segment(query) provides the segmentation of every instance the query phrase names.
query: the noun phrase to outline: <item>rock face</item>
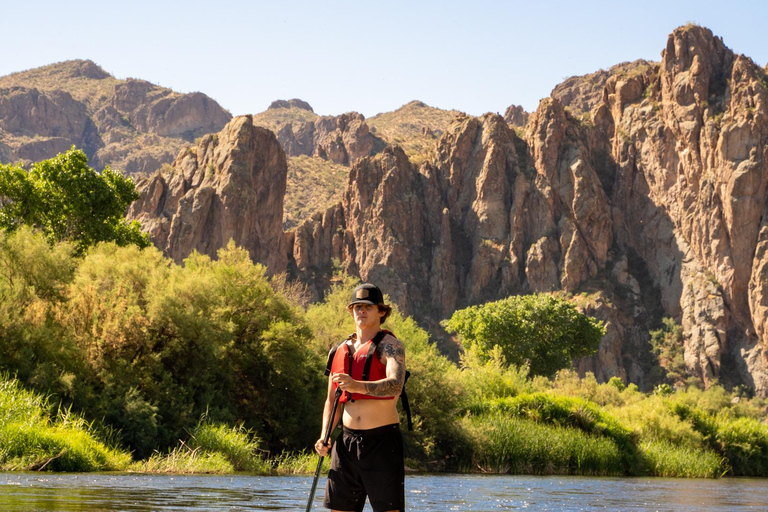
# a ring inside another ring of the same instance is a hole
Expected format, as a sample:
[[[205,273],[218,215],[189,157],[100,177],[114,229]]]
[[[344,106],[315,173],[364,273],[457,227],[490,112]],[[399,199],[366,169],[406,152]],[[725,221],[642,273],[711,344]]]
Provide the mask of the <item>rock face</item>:
[[[520,128],[525,127],[529,118],[530,114],[524,110],[522,106],[514,105],[510,105],[507,109],[504,115],[505,121],[511,126]]]
[[[290,100],[277,100],[271,103],[268,109],[270,110],[277,109],[296,108],[309,111],[314,113],[314,111],[308,102],[295,98]]]
[[[74,145],[84,150],[89,157],[90,165],[97,168],[109,165],[129,173],[150,172],[173,160],[174,156],[195,137],[220,130],[232,117],[215,102],[202,93],[180,94],[142,80],[117,80],[91,61],[69,61],[0,78],[0,143],[8,150],[0,151],[2,162],[35,161],[50,158]]]
[[[131,125],[139,132],[153,133],[162,136],[185,136],[190,140],[195,136],[217,131],[232,118],[232,117],[210,98],[199,92],[180,95],[153,85],[146,81],[130,79],[115,86],[114,93],[110,107],[106,107],[108,112],[114,112],[127,117]]]
[[[307,155],[320,157],[338,164],[348,165],[360,158],[371,155],[383,148],[383,142],[371,133],[364,117],[357,113],[348,113],[336,117],[320,118],[314,122],[306,122],[297,127],[287,123],[278,132],[278,137],[287,154],[291,156]]]
[[[19,141],[12,148],[6,162],[15,158],[26,160],[36,160],[49,158],[75,145],[93,155],[101,144],[101,140],[94,122],[90,119],[83,104],[74,100],[69,93],[62,91],[53,91],[43,92],[34,88],[13,87],[0,90],[0,132],[4,139]]]
[[[604,267],[612,235],[609,207],[597,175],[586,161],[585,148],[577,146],[569,151],[567,160],[559,158],[560,145],[578,134],[570,133],[562,106],[553,100],[550,110],[540,111],[536,123],[544,131],[552,125],[562,129],[548,154],[540,147],[531,159],[526,146],[498,115],[460,118],[441,138],[435,160],[415,170],[400,148],[389,148],[380,155],[362,160],[351,169],[348,191],[341,205],[310,221],[296,229],[294,256],[299,272],[328,265],[328,256],[340,259],[347,270],[384,286],[405,310],[441,318],[466,305],[527,290],[572,289]],[[583,203],[574,214],[569,205]]]
[[[660,64],[643,75],[608,81],[598,117],[610,111],[605,125],[612,139],[612,157],[619,167],[615,189],[615,218],[622,227],[628,245],[641,254],[661,291],[665,313],[681,322],[685,333],[685,361],[690,372],[708,382],[714,379],[748,383],[764,395],[768,389],[764,350],[768,342],[764,304],[768,283],[765,279],[765,251],[760,251],[766,220],[768,169],[766,165],[767,95],[764,72],[748,58],[734,54],[706,28],[692,27],[678,29],[670,36]],[[624,211],[617,211],[620,203],[626,203]]]
[[[504,117],[488,114],[480,118],[460,116],[441,134],[430,157],[416,166],[401,148],[393,145],[370,157],[343,138],[345,133],[366,133],[362,118],[351,115],[327,122],[321,133],[334,133],[336,142],[318,146],[339,159],[355,154],[342,200],[318,213],[284,236],[279,226],[285,182],[285,157],[272,133],[253,127],[250,117],[234,119],[218,136],[205,137],[198,147],[180,154],[170,171],[154,175],[141,185],[142,199],[130,215],[148,225],[154,241],[178,261],[194,248],[211,255],[231,237],[273,272],[288,271],[321,294],[337,260],[350,273],[380,285],[404,311],[433,328],[456,309],[513,294],[556,291],[570,295],[585,312],[605,321],[608,332],[595,356],[577,361],[577,368],[606,380],[614,375],[646,387],[654,385],[648,332],[669,316],[684,327],[684,358],[689,374],[709,383],[747,384],[763,396],[768,395],[768,99],[765,71],[743,56],[734,54],[706,28],[682,27],[670,35],[660,63],[641,62],[622,65],[556,89],[527,120],[524,136],[519,136]],[[308,148],[322,126],[312,122],[305,135],[289,132],[296,144]]]
[[[285,270],[287,261],[282,224],[283,199],[285,192],[287,169],[285,155],[274,134],[267,130],[253,125],[252,116],[236,117],[217,134],[205,135],[198,145],[180,153],[171,166],[136,183],[142,197],[131,206],[128,218],[140,221],[154,243],[168,256],[179,262],[194,250],[212,256],[231,239],[239,246],[246,248],[254,261],[263,262],[273,274]]]
[[[386,144],[371,132],[363,115],[355,112],[346,113],[336,117],[316,115],[308,103],[298,99],[291,100],[278,100],[272,103],[267,111],[254,117],[255,123],[274,131],[287,155],[294,157],[305,155],[318,157],[336,164],[349,165],[360,158],[380,152]]]
[[[768,395],[768,154],[766,117],[768,113],[765,71],[743,56],[735,55],[706,28],[685,26],[671,34],[660,63],[639,62],[621,65],[583,80],[574,79],[556,89],[528,120],[525,139],[519,138],[501,117],[460,118],[440,137],[434,157],[416,169],[397,147],[353,165],[344,201],[300,225],[292,241],[296,275],[318,276],[336,257],[349,272],[381,284],[406,312],[428,319],[444,318],[457,308],[514,293],[561,290],[574,294],[602,288],[609,295],[586,309],[607,322],[609,333],[596,356],[579,362],[579,367],[606,379],[615,375],[645,384],[650,364],[648,329],[658,326],[661,316],[670,316],[683,325],[688,372],[709,384],[716,379],[728,385],[745,383]]]

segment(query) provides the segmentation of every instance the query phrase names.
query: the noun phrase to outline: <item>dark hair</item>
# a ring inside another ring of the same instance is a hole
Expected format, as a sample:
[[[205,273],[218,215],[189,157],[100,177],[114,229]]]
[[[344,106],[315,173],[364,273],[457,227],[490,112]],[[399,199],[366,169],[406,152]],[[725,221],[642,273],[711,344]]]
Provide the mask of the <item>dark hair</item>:
[[[383,311],[386,313],[381,317],[380,324],[384,324],[385,320],[389,317],[392,311],[392,307],[388,305],[380,304],[377,305],[379,312]]]

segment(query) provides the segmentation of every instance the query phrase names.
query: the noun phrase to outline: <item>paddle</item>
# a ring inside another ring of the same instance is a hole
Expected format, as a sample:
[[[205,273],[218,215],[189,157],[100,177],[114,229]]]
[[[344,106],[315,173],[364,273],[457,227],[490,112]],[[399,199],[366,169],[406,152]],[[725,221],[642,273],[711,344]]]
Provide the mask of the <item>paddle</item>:
[[[323,445],[327,445],[334,425],[334,421],[339,400],[342,392],[338,386],[336,389],[333,406],[328,422],[328,427],[323,441]],[[311,507],[314,497],[319,477],[322,467],[324,456],[320,456],[314,477],[306,509],[306,512],[310,512]]]

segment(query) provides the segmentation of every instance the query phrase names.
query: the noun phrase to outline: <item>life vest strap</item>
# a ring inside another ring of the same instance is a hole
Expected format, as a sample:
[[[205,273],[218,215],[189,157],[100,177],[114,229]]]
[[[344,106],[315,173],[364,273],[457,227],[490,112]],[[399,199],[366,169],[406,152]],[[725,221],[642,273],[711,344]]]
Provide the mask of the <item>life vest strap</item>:
[[[366,355],[366,359],[363,371],[361,380],[366,381],[370,380],[370,372],[372,364],[373,359],[378,345],[381,341],[389,332],[389,331],[380,330],[371,340],[371,344],[368,352]]]

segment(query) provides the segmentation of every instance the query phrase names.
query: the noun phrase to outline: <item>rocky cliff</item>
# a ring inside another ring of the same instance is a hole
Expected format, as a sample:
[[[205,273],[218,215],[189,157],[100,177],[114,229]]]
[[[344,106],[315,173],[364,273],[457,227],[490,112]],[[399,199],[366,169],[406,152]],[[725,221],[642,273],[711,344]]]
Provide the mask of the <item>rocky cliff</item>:
[[[597,126],[610,140],[611,156],[616,165],[616,178],[612,193],[615,225],[619,228],[618,240],[639,253],[659,287],[665,313],[682,323],[685,334],[685,360],[689,371],[706,381],[742,381],[764,393],[768,390],[765,348],[768,343],[766,328],[766,260],[765,245],[768,217],[766,150],[766,79],[764,70],[746,57],[735,54],[708,30],[696,26],[677,29],[669,38],[660,63],[641,74],[607,80],[602,102],[592,112]]]
[[[593,76],[569,79],[528,116],[524,131],[508,116],[459,117],[440,134],[430,155],[422,162],[414,161],[397,145],[353,162],[342,200],[306,220],[284,237],[273,219],[263,224],[259,216],[273,213],[246,203],[223,202],[219,185],[230,171],[219,163],[234,159],[230,133],[257,133],[248,120],[236,119],[216,139],[207,137],[193,155],[180,155],[168,175],[159,175],[142,185],[142,204],[135,208],[133,218],[145,219],[157,243],[177,259],[196,246],[210,254],[231,234],[241,246],[262,245],[251,253],[276,273],[286,269],[321,294],[337,260],[349,272],[381,285],[403,310],[433,328],[457,308],[518,293],[559,291],[573,298],[586,312],[606,321],[608,332],[597,355],[576,362],[580,371],[593,371],[601,381],[616,375],[646,387],[656,383],[648,330],[660,327],[662,317],[670,317],[683,326],[687,373],[707,383],[745,384],[768,396],[768,251],[767,86],[766,71],[744,56],[735,54],[707,29],[689,25],[671,33],[659,63],[641,61],[617,66]],[[237,152],[237,159],[275,163],[273,171],[254,171],[238,190],[278,209],[282,197],[268,201],[269,194],[280,194],[281,164],[276,139],[265,135],[239,135],[250,150]],[[259,229],[254,233],[220,229],[216,212],[236,211]],[[180,239],[196,241],[176,251]],[[273,168],[260,163],[241,168]],[[200,170],[214,164],[204,179]]]
[[[154,171],[164,163],[168,163],[197,136],[220,130],[232,117],[214,101],[202,93],[180,94],[142,80],[117,80],[91,61],[70,61],[0,77],[0,158],[3,162],[34,161],[50,158],[74,145],[84,150],[88,154],[91,165],[98,168],[107,165],[132,173]]]
[[[179,262],[194,250],[215,257],[218,250],[232,240],[248,250],[253,260],[264,263],[272,272],[280,272],[286,268],[286,252],[282,227],[283,198],[285,193],[287,169],[285,155],[273,132],[254,125],[251,115],[234,118],[217,134],[205,135],[198,145],[181,152],[171,166],[140,180],[137,185],[142,197],[132,205],[127,218],[138,220],[149,233],[153,242],[168,256]]]
[[[272,103],[267,111],[254,116],[254,122],[275,132],[280,143],[288,156],[314,156],[338,164],[349,165],[359,158],[372,155],[381,151],[385,144],[381,139],[372,134],[363,115],[355,112],[346,113],[339,116],[317,116],[307,102],[297,99],[279,100]]]
[[[593,313],[609,322],[609,332],[599,354],[578,364],[604,379],[617,375],[644,384],[649,368],[647,331],[667,315],[683,325],[687,370],[705,382],[745,383],[764,395],[768,392],[768,221],[765,71],[749,59],[734,53],[707,29],[690,25],[671,33],[660,63],[635,62],[560,87],[532,113],[522,140],[497,115],[460,119],[440,138],[434,158],[416,169],[397,148],[361,161],[352,170],[344,201],[296,229],[293,253],[298,275],[316,272],[337,257],[349,271],[383,285],[403,308],[423,318],[443,318],[456,308],[513,293],[558,290],[574,293],[604,291],[605,295],[590,306]]]

